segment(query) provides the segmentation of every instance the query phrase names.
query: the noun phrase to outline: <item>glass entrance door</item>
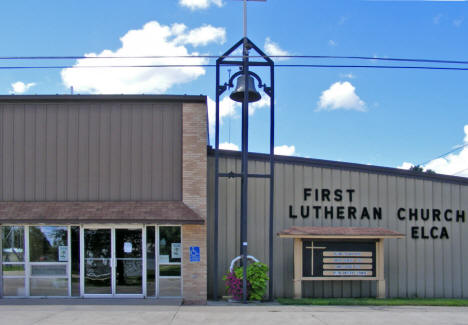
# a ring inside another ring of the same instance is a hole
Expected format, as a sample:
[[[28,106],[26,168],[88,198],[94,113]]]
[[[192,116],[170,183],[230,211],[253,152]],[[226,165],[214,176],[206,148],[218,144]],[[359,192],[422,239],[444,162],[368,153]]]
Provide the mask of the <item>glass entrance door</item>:
[[[84,257],[84,263],[81,263],[84,268],[82,272],[83,294],[86,295],[113,295],[112,284],[112,275],[113,271],[112,264],[112,229],[83,229],[83,234],[82,241],[84,248],[84,254],[81,255]]]
[[[115,229],[115,259],[116,263],[115,276],[115,294],[120,295],[120,294],[143,295],[143,276],[142,233],[142,229]]]
[[[142,228],[110,228],[96,229],[84,228],[82,231],[82,241],[81,250],[82,254],[81,271],[81,291],[83,296],[88,297],[111,297],[115,296],[130,297],[144,297],[144,273],[143,246],[144,241]]]

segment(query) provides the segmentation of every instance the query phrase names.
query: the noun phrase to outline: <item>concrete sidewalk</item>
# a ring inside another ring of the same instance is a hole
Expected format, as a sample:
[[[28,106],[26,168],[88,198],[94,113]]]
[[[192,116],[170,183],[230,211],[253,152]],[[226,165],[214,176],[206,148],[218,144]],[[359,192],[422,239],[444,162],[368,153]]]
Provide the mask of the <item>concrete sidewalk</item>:
[[[0,302],[0,325],[14,325],[33,324],[37,325],[94,324],[129,324],[133,325],[144,324],[220,324],[224,325],[233,324],[313,324],[396,324],[400,325],[411,324],[468,324],[468,308],[462,307],[387,307],[325,306],[283,306],[276,304],[241,305],[237,304],[211,303],[206,306],[180,306],[177,301],[137,300],[80,300],[49,300],[41,299],[15,300],[9,301],[5,299]]]

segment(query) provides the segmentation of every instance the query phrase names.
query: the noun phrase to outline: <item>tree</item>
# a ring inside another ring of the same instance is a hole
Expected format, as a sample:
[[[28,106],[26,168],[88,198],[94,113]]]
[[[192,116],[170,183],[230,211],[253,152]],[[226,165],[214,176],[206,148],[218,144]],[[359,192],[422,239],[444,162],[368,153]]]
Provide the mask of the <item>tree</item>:
[[[435,174],[436,174],[436,172],[430,169],[423,170],[425,169],[419,165],[414,165],[409,168],[409,172],[410,171],[417,173]]]

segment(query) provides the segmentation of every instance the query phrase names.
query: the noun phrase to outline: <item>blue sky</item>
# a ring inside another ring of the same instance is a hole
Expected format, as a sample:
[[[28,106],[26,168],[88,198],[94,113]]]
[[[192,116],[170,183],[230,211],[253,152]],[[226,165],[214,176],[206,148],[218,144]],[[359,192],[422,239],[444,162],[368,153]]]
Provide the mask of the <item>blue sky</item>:
[[[425,162],[468,142],[468,71],[442,71],[365,69],[285,68],[277,67],[276,72],[276,146],[282,146],[279,153],[309,157],[394,167]],[[79,56],[87,54],[116,56],[207,54],[220,55],[242,37],[242,2],[233,0],[55,1],[3,1],[0,7],[0,56]],[[248,36],[256,45],[272,54],[356,56],[468,60],[468,1],[430,1],[269,0],[265,2],[249,2]],[[134,93],[203,94],[209,96],[211,105],[214,97],[215,70],[211,68],[171,69],[102,69],[0,70],[0,94],[68,94],[72,84],[76,93]],[[257,104],[250,118],[250,151],[265,152],[268,147],[268,107]],[[226,99],[223,103],[223,112],[221,142],[240,146],[240,108]],[[441,173],[468,176],[468,148],[464,147],[441,159],[430,162],[425,166]],[[39,65],[154,64],[162,61],[122,60],[100,60],[1,61],[0,66]],[[391,62],[340,60],[310,60],[288,59],[276,63],[345,64],[402,64]],[[213,63],[202,59],[177,59],[163,63]],[[267,75],[259,68],[258,72],[268,84]]]

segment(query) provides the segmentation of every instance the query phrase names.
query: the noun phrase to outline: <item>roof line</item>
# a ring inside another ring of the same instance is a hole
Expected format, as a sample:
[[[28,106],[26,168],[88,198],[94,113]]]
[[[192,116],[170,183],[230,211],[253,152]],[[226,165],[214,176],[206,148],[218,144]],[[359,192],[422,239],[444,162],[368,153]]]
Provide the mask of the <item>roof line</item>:
[[[82,95],[76,94],[78,95],[0,95],[0,103],[13,102],[26,102],[57,101],[57,102],[64,101],[100,101],[139,101],[137,102],[154,101],[164,102],[171,101],[183,102],[202,103],[206,103],[207,97],[203,95],[150,95],[142,94],[126,95],[122,94],[100,95]]]
[[[468,185],[468,178],[456,176],[437,174],[416,173],[412,171],[401,169],[388,167],[376,166],[345,162],[299,157],[274,155],[274,161],[280,163],[287,163],[305,165],[313,167],[329,168],[334,169],[342,169],[352,171],[376,173],[384,175],[406,177],[425,180],[438,181],[463,185]],[[234,151],[219,149],[219,157],[240,158],[240,151]],[[264,161],[269,161],[269,155],[262,153],[248,153],[249,160]],[[214,156],[214,150],[212,147],[208,147],[208,156]]]

